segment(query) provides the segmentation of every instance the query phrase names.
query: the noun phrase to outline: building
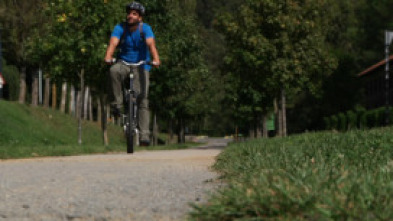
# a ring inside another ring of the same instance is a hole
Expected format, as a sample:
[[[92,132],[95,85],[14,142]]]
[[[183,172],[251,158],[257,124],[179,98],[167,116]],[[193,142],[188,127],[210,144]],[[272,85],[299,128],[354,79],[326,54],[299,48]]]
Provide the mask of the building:
[[[365,98],[364,104],[367,109],[372,109],[384,106],[386,105],[386,82],[385,77],[386,73],[385,69],[386,61],[385,59],[371,66],[362,72],[357,75],[360,77],[363,85]],[[389,89],[390,100],[389,102],[391,106],[393,103],[392,97],[393,87],[393,54],[389,59],[390,70]]]

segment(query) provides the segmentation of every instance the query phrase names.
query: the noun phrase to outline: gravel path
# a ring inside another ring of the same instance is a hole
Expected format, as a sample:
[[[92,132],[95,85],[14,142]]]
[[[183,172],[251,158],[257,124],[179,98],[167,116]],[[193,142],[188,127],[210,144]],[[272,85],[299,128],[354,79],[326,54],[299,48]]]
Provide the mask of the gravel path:
[[[202,147],[184,150],[164,151],[151,151],[137,152],[133,155],[119,154],[83,156],[0,161],[0,220],[71,220],[75,221],[82,220],[185,220],[187,213],[190,209],[189,202],[200,203],[206,200],[208,192],[218,185],[210,180],[216,179],[216,174],[209,170],[215,158],[228,141],[224,139],[209,139],[208,144]]]

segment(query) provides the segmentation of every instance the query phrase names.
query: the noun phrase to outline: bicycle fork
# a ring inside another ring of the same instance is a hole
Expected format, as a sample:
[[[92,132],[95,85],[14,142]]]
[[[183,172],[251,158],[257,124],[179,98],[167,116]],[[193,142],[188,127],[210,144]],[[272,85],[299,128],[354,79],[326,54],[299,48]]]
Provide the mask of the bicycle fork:
[[[125,118],[123,122],[125,122],[124,126],[124,130],[127,131],[127,127],[129,129],[130,135],[133,135],[134,143],[139,146],[139,131],[137,127],[137,105],[136,103],[137,95],[133,88],[134,74],[131,70],[130,75],[130,83],[129,88],[126,93],[126,101],[128,105],[128,114],[124,116]],[[130,119],[126,118],[130,117]]]

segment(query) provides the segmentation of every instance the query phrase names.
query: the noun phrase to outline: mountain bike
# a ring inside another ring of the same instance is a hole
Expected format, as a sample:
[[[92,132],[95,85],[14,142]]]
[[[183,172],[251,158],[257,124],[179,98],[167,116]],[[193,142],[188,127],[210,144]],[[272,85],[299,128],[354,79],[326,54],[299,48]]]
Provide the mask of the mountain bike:
[[[141,61],[137,63],[129,63],[123,60],[120,60],[123,64],[130,68],[128,75],[128,85],[124,85],[124,101],[125,113],[122,117],[123,125],[127,142],[127,153],[134,153],[134,147],[138,145],[139,141],[139,133],[137,120],[138,112],[137,102],[137,98],[139,94],[135,91],[133,86],[134,80],[134,75],[133,68],[136,68],[146,64],[153,65],[153,62]],[[113,63],[116,63],[116,60],[114,58]]]

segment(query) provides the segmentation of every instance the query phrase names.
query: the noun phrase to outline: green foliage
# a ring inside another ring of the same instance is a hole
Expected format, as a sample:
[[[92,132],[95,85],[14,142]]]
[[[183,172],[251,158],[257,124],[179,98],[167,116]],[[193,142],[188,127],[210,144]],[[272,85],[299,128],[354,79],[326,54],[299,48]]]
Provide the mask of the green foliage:
[[[19,83],[19,73],[16,67],[7,64],[3,58],[3,70],[2,74],[5,79],[6,83],[6,85],[4,85],[4,97],[8,100],[13,100],[13,101],[18,99]]]
[[[338,129],[342,131],[346,131],[347,129],[347,118],[345,114],[343,113],[339,113],[338,116],[339,123],[339,127]]]
[[[357,115],[357,123],[358,121],[357,126],[360,130],[361,129],[365,128],[367,124],[366,115],[367,110],[363,107],[359,106],[356,106],[355,109],[355,111]]]
[[[325,117],[323,118],[324,122],[325,128],[329,130],[332,129],[331,120],[329,117]]]
[[[330,117],[331,119],[331,129],[338,129],[339,127],[339,119],[337,115],[334,115]]]
[[[388,196],[393,194],[392,182],[393,176],[392,128],[384,128],[365,131],[353,131],[345,133],[312,133],[277,139],[265,139],[231,145],[220,154],[214,167],[221,175],[227,184],[215,193],[206,204],[194,205],[194,209],[190,214],[190,220],[342,220],[393,220],[393,213],[391,209],[393,202]]]
[[[361,106],[357,106],[354,110],[350,110],[345,113],[347,114],[341,113],[324,118],[325,124],[325,129],[338,129],[342,131],[353,129],[362,129],[376,127],[380,127],[385,126],[386,122],[386,107],[381,107],[376,109],[368,110]],[[390,118],[392,118],[393,114],[391,111],[390,114]]]
[[[195,18],[191,15],[180,14],[186,3],[157,1],[141,1],[147,7],[147,15],[143,20],[154,28],[158,48],[163,66],[157,70],[152,70],[151,87],[151,107],[162,118],[168,118],[196,116],[200,117],[211,111],[210,105],[215,99],[206,101],[205,97],[211,96],[215,82],[203,61],[202,52],[202,41],[199,36]],[[31,49],[37,53],[37,60],[43,61],[52,78],[62,79],[75,84],[79,84],[78,73],[85,69],[86,84],[101,92],[106,87],[108,67],[104,64],[103,59],[109,38],[109,34],[115,25],[123,21],[125,16],[124,5],[129,2],[125,0],[117,1],[87,0],[81,1],[61,1],[49,0],[44,11],[51,21],[47,25],[47,35],[42,38],[37,35]],[[191,10],[194,5],[188,2],[186,6]]]
[[[101,84],[106,75],[106,68],[102,57],[106,50],[106,45],[108,41],[108,30],[113,28],[113,21],[116,16],[115,4],[106,4],[99,0],[71,1],[64,1],[48,0],[43,11],[50,22],[46,23],[46,31],[48,34],[41,38],[38,34],[32,43],[32,49],[36,54],[36,58],[49,72],[52,78],[64,79],[75,84],[78,82],[78,73],[85,68],[87,85],[97,86]]]
[[[214,90],[218,80],[209,71],[203,59],[203,47],[202,40],[198,34],[199,28],[194,14],[182,14],[181,3],[173,2],[161,10],[165,10],[165,22],[158,27],[157,34],[157,40],[163,65],[152,73],[151,92],[152,108],[162,117],[168,119],[177,119],[199,120],[214,110],[214,104],[217,99]]]
[[[29,44],[36,31],[43,25],[42,14],[44,0],[32,0],[28,1],[18,0],[2,0],[0,3],[0,27],[2,30],[2,39],[4,51],[4,55],[8,63],[17,66],[17,68],[25,67],[29,64],[31,64],[31,55],[28,51]]]
[[[347,119],[348,127],[347,125],[348,130],[352,129],[357,128],[357,114],[353,111],[349,110],[351,111],[347,111],[346,115]]]
[[[367,111],[366,116],[367,121],[367,125],[369,128],[374,127],[378,127],[383,126],[385,122],[384,122],[386,110],[384,107],[380,107],[382,108],[379,108]]]
[[[298,1],[294,0],[288,1],[267,1],[249,0],[240,5],[236,10],[224,13],[216,19],[215,26],[225,37],[227,45],[227,53],[225,60],[228,75],[232,75],[231,90],[227,92],[229,100],[236,101],[235,118],[243,122],[251,120],[246,117],[268,112],[271,107],[274,98],[278,96],[281,90],[284,88],[289,97],[293,97],[301,91],[306,90],[317,96],[320,88],[325,77],[329,75],[336,66],[336,59],[329,51],[327,42],[328,28],[330,20],[328,6],[332,1]]]

